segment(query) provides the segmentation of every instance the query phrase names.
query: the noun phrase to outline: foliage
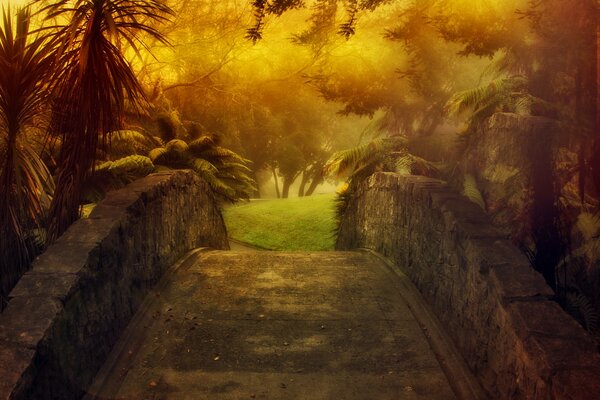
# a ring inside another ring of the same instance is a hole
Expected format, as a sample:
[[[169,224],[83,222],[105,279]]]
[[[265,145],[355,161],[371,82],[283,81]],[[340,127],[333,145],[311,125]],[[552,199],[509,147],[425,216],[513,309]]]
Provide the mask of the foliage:
[[[486,209],[484,200],[482,194],[478,188],[477,183],[473,175],[469,174],[465,174],[463,181],[463,195],[471,201],[476,204],[484,210]]]
[[[120,188],[137,179],[154,172],[155,167],[150,158],[139,155],[129,155],[114,161],[108,161],[101,164],[93,171],[91,175],[86,181],[84,186],[82,199],[84,203],[95,203],[102,199],[108,191]]]
[[[209,184],[216,194],[229,201],[235,201],[250,198],[257,189],[255,182],[249,175],[251,171],[248,166],[251,162],[231,150],[219,145],[219,137],[215,135],[205,134],[189,142],[179,139],[170,140],[162,147],[157,147],[149,152],[149,157],[155,165],[176,169],[192,169]]]
[[[564,297],[565,309],[589,331],[589,332],[597,334],[600,327],[599,323],[600,321],[600,315],[588,298],[580,291],[571,289],[567,291]]]
[[[59,43],[57,64],[61,66],[52,77],[54,102],[52,112],[51,134],[62,138],[56,192],[51,205],[48,237],[50,241],[54,240],[74,221],[78,218],[82,187],[93,166],[99,144],[105,146],[109,132],[120,130],[122,117],[125,111],[125,101],[136,109],[143,109],[145,97],[143,89],[123,53],[123,45],[127,43],[136,53],[144,46],[141,35],[147,35],[165,44],[167,39],[149,23],[165,21],[171,10],[161,2],[154,0],[135,2],[127,0],[79,0],[54,2],[46,4],[41,0],[36,1],[45,5],[41,10],[49,21],[57,21],[56,25],[49,27],[47,37]]]
[[[135,129],[124,129],[111,132],[107,134],[107,139],[110,144],[110,148],[105,155],[106,157],[114,160],[134,154],[147,154],[149,150],[163,144],[161,138],[151,135],[141,128]]]
[[[3,256],[0,262],[0,310],[2,308],[8,292],[39,250],[39,237],[37,233],[44,222],[46,208],[54,188],[53,180],[28,135],[28,131],[34,128],[34,120],[39,114],[47,98],[47,88],[46,83],[53,66],[52,43],[33,34],[30,28],[30,16],[27,10],[18,9],[14,21],[9,9],[3,9],[0,31],[0,194],[0,252]]]
[[[448,102],[446,106],[446,113],[450,115],[460,115],[470,111],[469,120],[469,125],[475,127],[495,113],[500,111],[507,112],[511,112],[523,115],[529,115],[531,112],[531,97],[527,92],[527,79],[522,76],[512,76],[507,78],[502,78],[495,80],[484,86],[455,93]]]
[[[444,112],[450,116],[459,116],[468,114],[468,127],[466,133],[473,133],[480,124],[498,112],[506,112],[521,115],[536,115],[558,117],[559,113],[555,105],[529,94],[529,80],[523,75],[513,75],[508,77],[498,78],[483,86],[458,92],[453,95],[447,103]]]
[[[408,140],[402,136],[389,136],[376,138],[362,145],[334,153],[324,167],[325,173],[338,178],[348,177],[352,187],[377,171],[394,172],[402,174],[419,174],[431,176],[438,176],[437,168],[431,163],[419,157],[409,153],[407,148]]]
[[[253,9],[254,25],[247,30],[246,38],[255,43],[261,39],[263,30],[265,26],[265,19],[269,15],[281,16],[284,12],[302,7],[304,2],[300,0],[252,0],[251,4]],[[345,21],[339,27],[338,34],[348,39],[355,34],[356,25],[358,20],[358,15],[360,11],[367,10],[372,11],[381,5],[390,2],[390,0],[350,0],[346,2],[345,10],[346,14]],[[327,0],[323,1],[318,1],[314,8],[313,23],[323,22],[323,20],[319,19],[318,14],[323,11],[323,7],[335,7],[336,0]]]
[[[356,176],[363,171],[374,169],[376,164],[381,163],[387,154],[398,150],[405,149],[406,142],[406,138],[398,136],[399,137],[389,137],[377,138],[365,144],[352,148],[334,153],[325,166],[326,173],[339,177],[344,176]]]
[[[348,182],[337,192],[335,210],[336,208],[337,229],[353,193],[356,187],[375,172],[394,172],[405,175],[417,174],[429,176],[438,176],[439,172],[432,163],[410,153],[407,148],[409,142],[407,138],[402,136],[389,136],[387,137],[378,137],[364,144],[334,153],[325,165],[324,170],[326,174],[339,178],[346,177]]]

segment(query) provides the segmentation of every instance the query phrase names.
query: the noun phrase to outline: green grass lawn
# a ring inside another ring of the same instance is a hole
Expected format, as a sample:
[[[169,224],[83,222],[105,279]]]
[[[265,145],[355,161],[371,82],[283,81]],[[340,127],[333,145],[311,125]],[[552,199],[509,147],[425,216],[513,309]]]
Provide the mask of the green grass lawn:
[[[257,200],[225,208],[223,212],[229,235],[233,239],[263,248],[275,250],[310,250],[315,251],[332,250],[334,246],[335,213],[334,208],[335,194],[327,194],[299,198],[264,200]]]

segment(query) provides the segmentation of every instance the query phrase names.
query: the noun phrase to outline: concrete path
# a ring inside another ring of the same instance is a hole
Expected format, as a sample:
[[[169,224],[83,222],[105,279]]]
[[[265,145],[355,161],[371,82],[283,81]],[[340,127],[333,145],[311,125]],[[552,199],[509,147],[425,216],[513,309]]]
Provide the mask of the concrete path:
[[[433,352],[425,334],[401,295],[402,289],[386,266],[378,258],[366,253],[341,252],[307,253],[201,251],[187,257],[159,286],[136,316],[98,376],[88,398],[119,399],[291,399],[321,400],[452,399],[456,398],[439,363],[445,356]]]

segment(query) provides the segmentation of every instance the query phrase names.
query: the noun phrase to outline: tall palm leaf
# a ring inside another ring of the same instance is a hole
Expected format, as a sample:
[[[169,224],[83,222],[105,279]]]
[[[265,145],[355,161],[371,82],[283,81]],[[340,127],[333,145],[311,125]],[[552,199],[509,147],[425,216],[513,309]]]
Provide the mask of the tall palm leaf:
[[[145,104],[144,92],[130,65],[124,56],[123,47],[127,45],[137,52],[144,47],[143,34],[164,43],[168,42],[153,25],[168,18],[171,13],[170,8],[161,2],[154,0],[64,0],[49,3],[42,9],[51,21],[67,21],[64,25],[54,26],[49,36],[60,40],[62,45],[59,49],[59,68],[53,79],[56,84],[54,94],[52,133],[63,138],[59,162],[56,194],[51,205],[49,225],[49,241],[55,240],[78,217],[82,186],[93,167],[98,146],[107,147],[107,133],[120,129],[126,101],[137,109],[142,110]],[[37,0],[42,4],[47,4],[42,0]]]
[[[31,147],[27,140],[26,129],[33,129],[33,120],[40,112],[47,98],[46,82],[53,63],[52,51],[53,47],[51,43],[30,33],[29,14],[25,9],[18,9],[14,21],[9,9],[2,12],[2,23],[0,30],[0,226],[0,310],[8,292],[36,254],[32,239],[33,233],[41,224],[49,199],[47,194],[52,192],[53,184],[51,176],[36,152]]]

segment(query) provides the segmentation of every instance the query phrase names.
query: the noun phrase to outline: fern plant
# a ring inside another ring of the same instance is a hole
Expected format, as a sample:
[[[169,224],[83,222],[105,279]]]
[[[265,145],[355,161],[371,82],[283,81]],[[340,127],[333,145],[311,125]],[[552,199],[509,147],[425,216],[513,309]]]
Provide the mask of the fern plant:
[[[572,316],[588,331],[593,334],[597,334],[600,327],[600,316],[598,312],[594,307],[587,296],[584,295],[581,291],[576,288],[568,288],[562,300],[565,310]]]
[[[379,137],[359,146],[334,153],[326,163],[324,169],[325,173],[336,178],[347,178],[347,184],[344,189],[338,193],[336,204],[336,213],[338,221],[340,220],[354,189],[363,181],[377,171],[394,172],[405,175],[416,174],[431,176],[438,176],[438,170],[434,164],[409,152],[407,148],[408,140],[405,136],[395,135],[396,136]]]
[[[189,142],[179,139],[170,140],[164,146],[155,148],[149,152],[149,157],[156,166],[172,169],[192,169],[208,183],[218,196],[226,200],[233,201],[249,199],[257,190],[256,182],[250,176],[252,172],[248,166],[251,161],[228,149],[219,145],[219,136],[209,134],[205,134]]]
[[[352,187],[354,182],[363,180],[377,171],[395,172],[401,174],[418,174],[432,176],[437,176],[437,169],[433,163],[412,154],[407,150],[408,140],[405,136],[396,135],[387,137],[379,137],[359,146],[334,153],[326,163],[324,169],[326,174],[338,178],[347,177]]]
[[[360,180],[369,176],[377,169],[382,169],[384,161],[389,154],[401,152],[406,154],[406,149],[407,139],[402,136],[393,136],[391,137],[382,137],[376,138],[367,143],[348,149],[334,153],[326,163],[324,169],[327,174],[338,178],[349,177],[349,180]]]
[[[476,204],[485,211],[485,202],[482,194],[478,186],[477,182],[475,178],[472,174],[465,174],[463,180],[463,189],[462,194],[466,197],[472,202]]]
[[[96,167],[84,184],[82,201],[85,203],[95,203],[102,199],[108,191],[120,188],[155,171],[155,167],[150,158],[140,155],[130,155],[114,161],[108,161],[103,163]]]
[[[111,160],[114,160],[131,155],[139,155],[146,154],[152,149],[158,146],[162,146],[163,142],[161,138],[156,136],[153,136],[140,127],[137,127],[132,129],[125,129],[113,131],[107,135],[107,139],[110,145],[110,148],[105,157]]]
[[[531,115],[534,108],[550,107],[546,102],[530,94],[528,90],[529,83],[526,77],[519,75],[512,75],[512,76],[495,79],[486,85],[463,91],[454,94],[447,103],[444,110],[445,114],[449,116],[459,116],[469,113],[467,121],[468,127],[465,133],[472,133],[477,126],[497,112],[509,112],[521,115]]]

